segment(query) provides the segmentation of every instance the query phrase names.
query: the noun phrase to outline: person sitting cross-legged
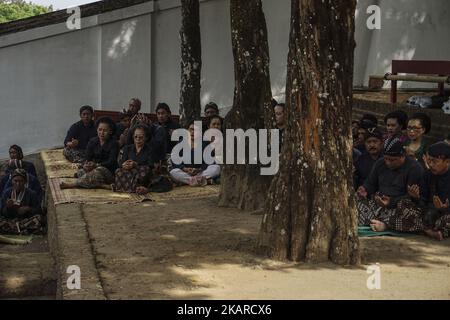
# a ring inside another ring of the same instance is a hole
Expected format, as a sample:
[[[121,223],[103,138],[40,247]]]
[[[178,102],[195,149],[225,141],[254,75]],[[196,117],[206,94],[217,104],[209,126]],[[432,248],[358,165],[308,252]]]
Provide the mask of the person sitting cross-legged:
[[[4,191],[1,197],[0,204],[0,233],[5,234],[41,234],[44,230],[42,221],[43,221],[41,208],[41,204],[35,192],[26,187],[27,179],[27,172],[23,169],[16,169],[12,174],[12,187]]]
[[[214,184],[213,179],[219,176],[221,170],[219,165],[215,164],[206,164],[202,156],[202,164],[194,163],[195,148],[197,147],[197,140],[194,133],[201,131],[195,129],[194,121],[191,121],[188,127],[190,138],[189,142],[191,147],[190,163],[173,164],[170,172],[170,176],[176,183],[185,184],[192,186],[203,186],[207,184]],[[202,154],[204,149],[209,143],[204,141],[201,146]],[[171,159],[175,159],[175,155],[172,152]],[[182,150],[179,156],[183,157]]]
[[[119,167],[115,173],[115,180],[114,191],[135,192],[137,187],[143,179],[147,177],[151,172],[154,165],[154,156],[150,145],[146,143],[148,135],[148,127],[144,125],[136,125],[133,129],[131,133],[133,137],[134,143],[125,146],[119,161]]]
[[[425,172],[423,182],[420,189],[420,195],[424,204],[424,215],[423,219],[424,225],[424,230],[427,235],[438,240],[450,237],[450,150],[450,145],[444,142],[439,142],[430,146],[428,149],[426,160],[430,169]]]
[[[422,224],[420,219],[415,215],[410,215],[411,210],[417,207],[418,199],[413,197],[411,190],[414,186],[419,186],[422,176],[423,170],[420,164],[411,158],[405,155],[404,145],[399,138],[394,136],[386,140],[384,146],[384,157],[376,162],[369,176],[366,180],[363,185],[358,188],[357,193],[358,197],[357,202],[358,219],[360,225],[370,225],[373,231],[382,231],[389,229],[404,232],[417,232],[422,231]]]
[[[117,166],[117,159],[119,151],[119,147],[118,143],[114,137],[115,128],[115,124],[111,118],[107,117],[98,118],[96,125],[97,131],[97,137],[92,138],[87,145],[86,154],[86,160],[81,169],[76,174],[77,181],[74,183],[70,183],[62,182],[60,185],[61,189],[76,188],[102,188],[111,189],[111,185],[114,180],[114,173]]]

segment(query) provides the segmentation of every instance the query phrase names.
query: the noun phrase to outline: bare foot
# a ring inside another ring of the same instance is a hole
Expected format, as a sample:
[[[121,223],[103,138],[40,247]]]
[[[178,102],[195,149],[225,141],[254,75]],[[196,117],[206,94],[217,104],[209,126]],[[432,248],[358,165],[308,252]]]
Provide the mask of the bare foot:
[[[371,220],[371,224],[370,225],[373,231],[380,232],[384,231],[388,228],[387,227],[385,223],[378,220]]]
[[[424,230],[424,232],[430,237],[439,241],[441,241],[443,240],[443,236],[441,231],[437,231],[430,229]]]

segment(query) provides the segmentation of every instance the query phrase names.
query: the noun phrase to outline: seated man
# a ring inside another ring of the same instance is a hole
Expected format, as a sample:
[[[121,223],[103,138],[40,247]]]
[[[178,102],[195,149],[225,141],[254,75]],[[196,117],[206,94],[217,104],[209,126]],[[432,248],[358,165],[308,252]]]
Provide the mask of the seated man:
[[[354,148],[355,148],[361,152],[365,152],[365,144],[364,140],[368,130],[373,128],[377,128],[377,124],[376,119],[375,117],[369,114],[365,114],[361,119],[358,126],[357,133],[357,137],[355,142],[354,143]]]
[[[427,161],[429,168],[424,175],[423,183],[420,189],[420,196],[424,204],[424,230],[427,235],[438,240],[450,237],[450,207],[449,203],[450,199],[450,145],[444,142],[439,142],[430,146],[427,153]]]
[[[165,103],[159,103],[156,108],[156,113],[158,121],[158,124],[164,128],[166,132],[167,139],[166,144],[166,154],[170,154],[176,142],[172,141],[171,140],[171,136],[173,131],[181,127],[180,126],[180,125],[172,120],[171,117],[171,110],[169,106]]]
[[[43,233],[41,210],[40,202],[35,192],[25,186],[27,181],[27,174],[25,170],[21,169],[16,169],[12,174],[12,188],[7,189],[1,196],[0,205],[0,233],[7,234],[32,234]]]
[[[96,136],[96,132],[95,125],[93,119],[93,108],[87,105],[81,107],[79,113],[81,120],[77,122],[72,125],[67,133],[64,143],[65,147],[63,153],[67,160],[71,162],[79,163],[84,161],[85,155],[85,151],[88,143],[90,139]]]
[[[422,224],[416,215],[410,216],[409,213],[416,206],[412,199],[410,190],[414,185],[417,186],[421,181],[423,170],[420,164],[416,161],[405,155],[404,145],[398,137],[391,137],[385,141],[384,148],[384,158],[377,160],[368,178],[363,185],[358,188],[357,193],[359,197],[357,201],[357,208],[360,225],[370,225],[374,231],[385,231],[387,228],[398,231],[410,232],[421,231]]]
[[[205,105],[204,110],[204,114],[206,118],[207,118],[214,115],[219,115],[219,109],[216,103],[212,102],[209,102],[209,103]]]
[[[368,178],[371,171],[376,161],[382,157],[383,145],[383,139],[381,131],[376,128],[369,128],[365,136],[365,151],[361,155],[355,162],[355,188],[358,189],[364,182]]]

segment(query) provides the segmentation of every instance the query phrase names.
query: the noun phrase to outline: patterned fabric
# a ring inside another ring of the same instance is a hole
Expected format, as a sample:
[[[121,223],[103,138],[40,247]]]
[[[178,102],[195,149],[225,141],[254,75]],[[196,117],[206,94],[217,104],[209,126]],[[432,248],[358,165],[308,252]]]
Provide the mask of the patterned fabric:
[[[448,214],[442,216],[436,221],[435,226],[435,230],[441,231],[444,238],[449,238],[450,236],[450,215]]]
[[[114,178],[110,171],[106,167],[99,166],[87,173],[82,169],[78,171],[76,175],[77,177],[77,185],[82,188],[97,188],[103,185],[107,184],[111,184],[114,180]]]
[[[136,188],[144,184],[144,180],[148,179],[148,176],[151,171],[150,166],[139,166],[130,170],[126,170],[122,168],[116,170],[115,175],[115,191],[128,192],[135,192]]]
[[[67,160],[73,163],[79,163],[84,162],[85,158],[85,150],[78,149],[74,149],[66,147],[67,148],[64,148],[63,154]]]
[[[44,234],[45,229],[43,223],[43,217],[40,215],[35,215],[28,218],[21,219],[15,218],[17,219],[10,219],[0,218],[0,233],[3,234],[25,235],[34,234]]]
[[[359,198],[357,202],[358,221],[360,226],[361,225],[365,226],[370,225],[370,220],[375,219],[385,223],[389,229],[402,232],[421,232],[424,228],[422,221],[422,211],[409,199],[400,200],[395,209],[389,209],[379,206],[372,198],[371,200]]]

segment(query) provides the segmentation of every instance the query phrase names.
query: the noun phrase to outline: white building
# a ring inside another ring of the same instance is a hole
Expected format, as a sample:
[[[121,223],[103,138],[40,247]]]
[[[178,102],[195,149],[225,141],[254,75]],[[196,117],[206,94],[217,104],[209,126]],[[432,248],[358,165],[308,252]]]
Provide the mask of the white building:
[[[89,9],[90,15],[82,18],[80,30],[70,30],[62,18],[66,12],[57,12],[10,24],[0,25],[0,109],[2,113],[0,120],[0,158],[6,158],[9,144],[20,144],[26,153],[61,145],[69,125],[78,120],[78,108],[86,103],[98,109],[119,110],[126,105],[131,97],[138,97],[143,101],[143,112],[152,112],[157,102],[164,101],[177,113],[180,88],[180,47],[179,32],[181,21],[180,0],[163,0],[157,1],[131,0],[125,1],[109,0],[104,2],[82,6]],[[356,40],[354,86],[367,85],[369,74],[383,74],[390,70],[391,59],[450,60],[450,0],[359,0],[356,14]],[[213,100],[226,110],[232,103],[234,84],[230,29],[229,0],[201,0],[202,72],[201,105]],[[267,21],[271,63],[272,94],[280,100],[284,99],[290,16],[290,0],[262,0]],[[365,24],[370,15],[365,12],[370,5],[377,5],[381,10],[381,30],[369,30]],[[102,5],[121,7],[107,12]],[[424,84],[404,83],[402,87]]]

